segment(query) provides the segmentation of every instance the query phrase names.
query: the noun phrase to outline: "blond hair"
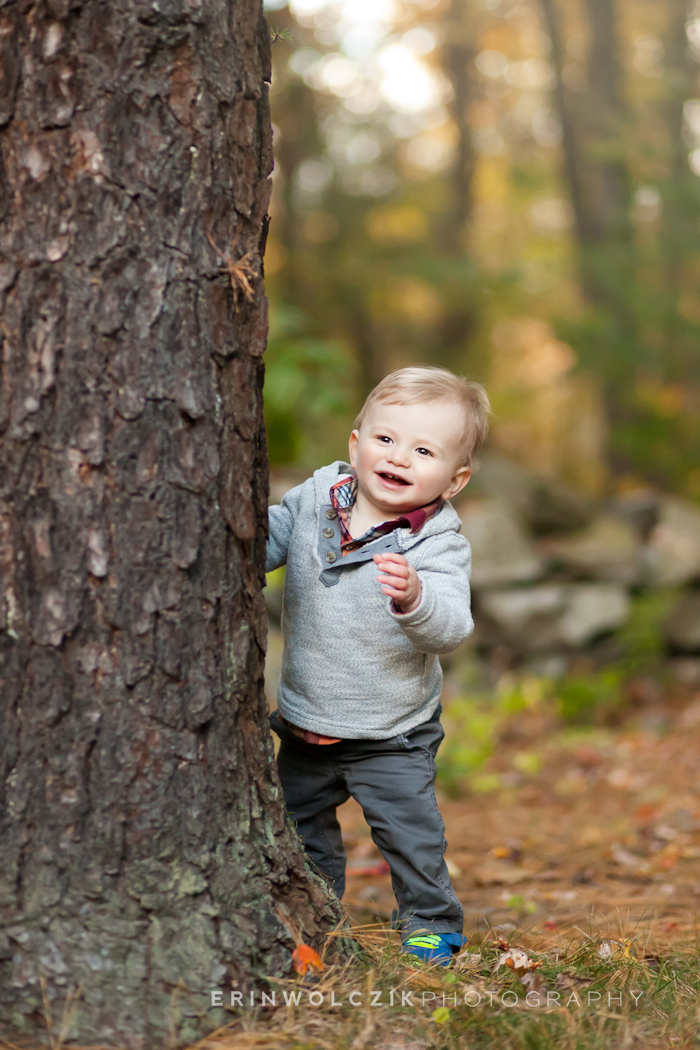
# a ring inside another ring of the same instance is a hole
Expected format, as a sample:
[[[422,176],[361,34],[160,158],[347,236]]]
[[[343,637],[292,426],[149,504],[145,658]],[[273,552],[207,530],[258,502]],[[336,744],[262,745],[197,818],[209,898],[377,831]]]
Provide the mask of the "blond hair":
[[[359,429],[368,410],[376,403],[405,405],[419,403],[448,402],[458,404],[464,412],[465,424],[462,438],[463,452],[459,465],[471,468],[476,465],[476,455],[488,433],[488,415],[491,411],[489,400],[485,390],[480,384],[454,374],[447,369],[431,366],[402,368],[389,374],[371,391],[354,423],[354,429]]]

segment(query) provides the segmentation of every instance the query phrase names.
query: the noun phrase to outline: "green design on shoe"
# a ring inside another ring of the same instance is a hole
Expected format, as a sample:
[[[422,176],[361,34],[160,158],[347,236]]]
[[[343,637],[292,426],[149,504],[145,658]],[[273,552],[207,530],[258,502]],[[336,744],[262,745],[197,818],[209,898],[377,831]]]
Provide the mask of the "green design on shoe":
[[[439,935],[419,935],[408,938],[404,943],[404,945],[432,949],[439,948],[441,943],[441,939]]]

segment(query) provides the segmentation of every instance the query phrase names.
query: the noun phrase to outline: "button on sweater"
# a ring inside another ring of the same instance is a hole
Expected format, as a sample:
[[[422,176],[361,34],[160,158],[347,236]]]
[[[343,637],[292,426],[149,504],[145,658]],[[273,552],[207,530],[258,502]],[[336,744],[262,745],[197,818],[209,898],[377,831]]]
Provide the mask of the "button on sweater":
[[[472,631],[469,582],[471,556],[468,541],[459,534],[460,519],[448,501],[415,533],[401,527],[340,558],[341,529],[330,504],[330,486],[351,471],[347,463],[337,462],[316,471],[311,479],[286,494],[281,504],[270,508],[266,572],[287,564],[282,619],[284,649],[278,695],[279,711],[288,722],[321,735],[352,739],[385,739],[406,733],[431,717],[440,700],[442,676],[438,655],[456,649]],[[416,570],[423,589],[418,607],[408,614],[397,613],[377,581],[378,569],[372,557],[390,551],[401,553]],[[329,522],[334,523],[329,537]]]

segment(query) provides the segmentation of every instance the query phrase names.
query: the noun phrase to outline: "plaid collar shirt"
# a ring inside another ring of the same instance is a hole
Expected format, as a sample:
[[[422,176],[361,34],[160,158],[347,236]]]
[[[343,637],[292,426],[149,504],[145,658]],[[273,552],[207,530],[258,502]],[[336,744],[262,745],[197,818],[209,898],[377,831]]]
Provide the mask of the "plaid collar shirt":
[[[362,536],[353,538],[349,530],[349,522],[350,512],[356,501],[357,495],[357,477],[353,474],[332,485],[330,491],[331,504],[338,515],[341,531],[341,554],[344,555],[361,547],[380,536],[388,534],[398,528],[409,527],[412,533],[418,532],[429,518],[433,516],[441,504],[439,499],[427,505],[409,512],[395,519],[389,520],[369,528]]]

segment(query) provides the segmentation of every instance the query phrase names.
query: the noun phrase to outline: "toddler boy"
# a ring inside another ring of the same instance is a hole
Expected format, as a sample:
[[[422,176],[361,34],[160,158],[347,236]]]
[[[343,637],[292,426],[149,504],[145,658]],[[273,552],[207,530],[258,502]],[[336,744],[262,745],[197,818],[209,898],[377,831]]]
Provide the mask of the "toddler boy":
[[[435,797],[435,755],[444,734],[439,720],[442,673],[437,654],[454,650],[472,631],[469,588],[470,548],[450,501],[468,482],[476,453],[487,432],[488,400],[482,388],[439,368],[404,368],[386,377],[369,395],[349,439],[349,465],[338,461],[316,471],[311,479],[287,493],[279,506],[270,507],[267,572],[287,563],[282,622],[284,648],[277,709],[270,721],[281,740],[278,764],[286,805],[313,862],[328,876],[340,898],[344,890],[346,857],[335,809],[352,795],[361,805],[374,841],[390,866],[404,950],[422,959],[447,965],[462,943],[463,913],[446,869],[444,828]]]

